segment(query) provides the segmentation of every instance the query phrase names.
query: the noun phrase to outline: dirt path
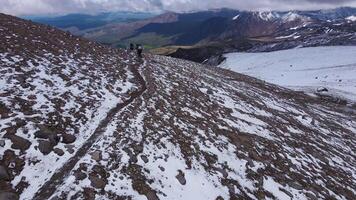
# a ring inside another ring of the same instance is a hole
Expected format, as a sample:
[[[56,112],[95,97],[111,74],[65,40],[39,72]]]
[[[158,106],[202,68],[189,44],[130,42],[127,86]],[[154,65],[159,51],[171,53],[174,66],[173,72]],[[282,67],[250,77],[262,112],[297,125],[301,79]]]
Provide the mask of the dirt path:
[[[58,186],[63,183],[63,182],[68,176],[77,163],[82,157],[86,155],[86,154],[90,148],[95,142],[99,136],[100,136],[105,132],[106,128],[115,115],[117,113],[131,103],[137,98],[142,95],[146,88],[146,84],[144,78],[140,74],[138,70],[138,65],[130,65],[129,70],[133,73],[134,77],[138,80],[141,87],[137,90],[130,93],[130,97],[126,102],[120,103],[114,108],[109,111],[106,118],[101,121],[99,125],[91,136],[75,154],[72,158],[71,158],[58,170],[54,173],[50,180],[49,180],[38,190],[34,196],[33,200],[40,200],[49,199],[55,191]]]

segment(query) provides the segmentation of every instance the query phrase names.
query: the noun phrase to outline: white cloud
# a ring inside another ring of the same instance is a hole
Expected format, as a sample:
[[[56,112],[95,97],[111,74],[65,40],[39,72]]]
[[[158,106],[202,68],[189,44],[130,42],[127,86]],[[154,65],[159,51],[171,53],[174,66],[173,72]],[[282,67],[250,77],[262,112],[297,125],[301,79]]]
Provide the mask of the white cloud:
[[[301,9],[318,9],[335,7],[340,6],[356,6],[356,0],[0,0],[0,12],[15,15],[46,14],[60,14],[81,12],[94,13],[105,11],[130,10],[139,11],[165,11],[163,10],[179,11],[200,10],[212,8],[219,8],[223,7],[247,10],[278,10]]]

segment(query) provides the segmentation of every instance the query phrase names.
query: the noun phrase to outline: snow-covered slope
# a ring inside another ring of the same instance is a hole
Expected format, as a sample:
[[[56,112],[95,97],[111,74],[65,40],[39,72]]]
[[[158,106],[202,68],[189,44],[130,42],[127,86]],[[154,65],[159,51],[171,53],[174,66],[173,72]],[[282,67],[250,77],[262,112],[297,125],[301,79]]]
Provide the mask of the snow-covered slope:
[[[316,99],[270,85],[266,85],[261,81],[227,71],[214,68],[209,68],[182,60],[156,56],[149,56],[141,70],[147,85],[147,90],[122,113],[118,113],[101,139],[96,142],[85,157],[79,161],[75,168],[61,186],[56,189],[54,195],[61,198],[82,197],[94,195],[98,198],[107,199],[115,197],[141,199],[194,199],[198,200],[215,199],[254,199],[273,198],[282,200],[289,199],[297,199],[354,198],[356,190],[355,179],[355,154],[354,150],[356,127],[355,115],[342,114],[328,106],[320,104]]]
[[[335,47],[321,47],[303,48],[263,53],[233,53],[225,55],[227,59],[220,67],[228,68],[234,71],[252,76],[272,83],[291,88],[306,90],[307,92],[316,91],[320,86],[329,89],[329,93],[344,97],[355,102],[356,102],[356,47],[350,46],[341,47],[337,46]]]
[[[53,173],[72,157],[81,146],[89,139],[101,122],[107,117],[107,113],[119,103],[126,99],[130,90],[137,88],[136,84],[131,80],[133,76],[129,68],[131,62],[125,60],[124,54],[114,50],[106,48],[49,27],[41,26],[0,14],[0,114],[0,152],[1,164],[9,168],[11,184],[17,187],[17,192],[22,193],[22,198],[31,199],[34,192],[38,190],[41,185],[51,177]],[[1,190],[6,190],[11,185],[1,185]]]
[[[133,199],[202,200],[213,199],[356,199],[356,157],[355,150],[356,116],[354,112],[348,112],[344,106],[321,100],[221,68],[209,67],[186,61],[161,56],[145,55],[142,60],[127,52],[108,49],[50,28],[36,25],[11,17],[0,15],[1,43],[1,54],[1,83],[6,85],[0,89],[1,110],[0,127],[0,197],[6,199],[13,198],[41,200],[46,199]],[[18,141],[28,144],[25,149]],[[67,134],[77,136],[74,141]],[[66,71],[72,72],[66,76]]]

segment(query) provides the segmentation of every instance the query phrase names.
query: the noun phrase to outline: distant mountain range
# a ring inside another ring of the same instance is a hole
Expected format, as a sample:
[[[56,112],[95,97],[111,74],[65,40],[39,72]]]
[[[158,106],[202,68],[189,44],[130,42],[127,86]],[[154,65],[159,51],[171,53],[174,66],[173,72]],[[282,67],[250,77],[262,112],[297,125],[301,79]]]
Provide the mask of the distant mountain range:
[[[93,28],[105,26],[105,25],[115,23],[121,23],[125,22],[126,23],[152,17],[155,15],[151,13],[139,12],[108,12],[102,13],[96,15],[84,14],[71,14],[63,16],[57,16],[53,17],[47,16],[28,16],[22,17],[36,22],[53,26],[63,29],[68,29],[73,31],[74,33],[77,32]]]
[[[208,61],[208,63],[213,60],[212,64],[215,64],[216,60],[223,53],[237,51],[270,51],[302,46],[341,45],[349,45],[356,44],[356,8],[343,7],[329,10],[303,11],[277,11],[265,12],[243,11],[228,9],[220,9],[186,13],[169,12],[153,17],[146,13],[121,15],[117,18],[114,17],[110,20],[106,20],[109,13],[96,16],[73,15],[47,20],[43,19],[35,21],[56,26],[86,38],[116,47],[125,47],[130,43],[142,43],[149,49],[155,49],[155,53],[166,54],[199,62]],[[98,18],[102,20],[94,20]]]

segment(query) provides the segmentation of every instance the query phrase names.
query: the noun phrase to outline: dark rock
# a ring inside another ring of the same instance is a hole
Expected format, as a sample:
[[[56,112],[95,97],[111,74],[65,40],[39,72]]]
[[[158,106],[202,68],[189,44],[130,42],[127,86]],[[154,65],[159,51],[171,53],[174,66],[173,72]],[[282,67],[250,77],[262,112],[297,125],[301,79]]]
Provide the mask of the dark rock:
[[[100,161],[102,159],[101,152],[100,151],[96,151],[91,154],[91,158],[96,161]]]
[[[158,166],[158,167],[162,172],[165,171],[165,168],[161,166]]]
[[[184,173],[180,170],[178,170],[178,175],[176,175],[177,180],[181,183],[179,184],[185,185],[186,183],[186,181]]]
[[[38,131],[34,133],[36,139],[37,138],[44,139],[48,139],[48,134],[42,131]]]
[[[55,146],[59,143],[60,139],[60,137],[56,135],[49,135],[49,137],[48,138],[52,145]]]
[[[310,193],[305,193],[306,197],[308,197],[308,199],[313,200],[317,200],[318,199],[314,194]]]
[[[303,190],[305,188],[297,182],[292,182],[287,184],[289,185],[289,186],[295,189],[299,190]]]
[[[252,159],[248,158],[247,160],[247,162],[248,160],[247,165],[252,168],[255,167],[254,163]]]
[[[76,138],[74,135],[67,134],[63,134],[62,137],[62,142],[66,144],[70,144],[74,142],[75,142]]]
[[[18,200],[19,198],[19,196],[17,194],[9,192],[4,191],[0,191],[0,200]]]
[[[4,140],[0,140],[0,147],[4,147],[5,145],[5,141]]]
[[[26,139],[16,135],[11,135],[7,137],[11,140],[12,144],[13,143],[11,147],[14,149],[18,149],[22,151],[22,152],[27,150],[31,145],[31,142]]]
[[[102,179],[96,176],[91,176],[93,175],[89,176],[89,180],[91,181],[91,186],[99,189],[101,188],[105,188],[106,184],[106,182]]]
[[[207,92],[207,94],[211,95],[215,94],[214,93],[212,89],[208,89]]]
[[[65,145],[65,147],[70,154],[74,153],[74,145]]]
[[[87,174],[86,174],[83,172],[79,171],[75,171],[74,174],[74,175],[76,178],[76,180],[83,180],[87,178]]]
[[[9,181],[10,179],[10,177],[6,169],[4,169],[6,168],[0,165],[0,182],[2,180]]]
[[[38,126],[40,130],[36,132],[34,133],[36,134],[34,134],[36,138],[45,139],[49,139],[50,136],[56,135],[55,131],[51,129],[54,129],[52,128],[51,128],[45,125],[38,125]]]
[[[225,178],[229,177],[228,176],[228,174],[225,169],[220,168],[216,168],[216,171],[220,172],[223,176]]]
[[[53,149],[53,146],[50,141],[44,140],[40,140],[39,143],[39,148],[40,152],[44,154],[44,155],[48,155]]]
[[[63,156],[64,155],[64,151],[62,149],[56,148],[52,151],[54,151],[54,153],[58,154],[56,155]]]
[[[317,90],[317,92],[328,92],[328,89],[324,87],[319,87]]]
[[[150,162],[149,161],[147,157],[148,156],[142,155],[141,154],[141,159],[146,163]]]

